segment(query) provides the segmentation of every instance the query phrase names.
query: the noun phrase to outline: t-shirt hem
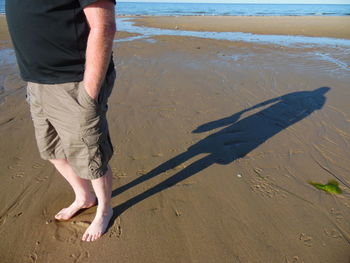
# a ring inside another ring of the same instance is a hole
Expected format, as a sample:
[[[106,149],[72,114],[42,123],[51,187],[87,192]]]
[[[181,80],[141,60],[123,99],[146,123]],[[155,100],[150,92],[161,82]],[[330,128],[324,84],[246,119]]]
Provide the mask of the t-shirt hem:
[[[83,76],[76,78],[63,78],[65,79],[60,78],[59,80],[47,79],[34,79],[30,78],[22,77],[23,81],[35,83],[40,84],[59,84],[71,82],[79,82],[83,80]]]
[[[81,7],[83,8],[98,1],[99,0],[79,0]],[[116,1],[114,0],[109,0],[111,1],[115,4],[113,5],[116,5]]]
[[[83,81],[84,77],[84,73],[80,76],[72,77],[68,78],[50,79],[38,79],[25,77],[21,75],[22,80],[28,82],[30,82],[40,84],[59,84],[73,82],[78,82]],[[117,71],[115,70],[113,59],[111,63],[110,63],[108,68],[106,74],[107,75],[114,71]]]

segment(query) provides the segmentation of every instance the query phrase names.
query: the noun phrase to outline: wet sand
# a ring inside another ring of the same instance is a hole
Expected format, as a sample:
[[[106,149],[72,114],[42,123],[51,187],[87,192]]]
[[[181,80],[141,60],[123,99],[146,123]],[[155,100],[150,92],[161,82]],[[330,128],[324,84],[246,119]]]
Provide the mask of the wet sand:
[[[8,39],[4,38],[0,52],[1,65],[0,70],[2,92],[0,96],[0,165],[2,182],[0,186],[0,232],[2,239],[0,246],[0,262],[107,262],[177,262],[279,262],[308,263],[348,262],[350,255],[350,152],[349,62],[340,47],[305,47],[291,48],[248,43],[174,36],[155,36],[150,42],[144,39],[127,42],[116,42],[114,49],[118,77],[110,99],[108,116],[112,140],[117,151],[110,163],[113,171],[113,204],[115,215],[107,233],[96,243],[84,243],[80,241],[81,235],[93,218],[96,208],[88,209],[67,222],[54,222],[54,214],[72,201],[73,194],[66,183],[48,162],[41,160],[37,152],[28,105],[25,101],[25,83],[20,80]],[[325,183],[330,179],[338,180],[343,193],[339,195],[332,195],[314,188],[307,181]],[[120,32],[117,37],[128,37],[130,33]]]
[[[210,16],[183,16],[179,17],[171,16],[157,17],[149,16],[135,19],[137,25],[142,25],[159,28],[198,31],[229,32],[240,32],[257,34],[276,35],[296,35],[341,38],[350,39],[350,17],[298,16],[251,16],[247,17],[237,16],[215,16],[214,18]]]

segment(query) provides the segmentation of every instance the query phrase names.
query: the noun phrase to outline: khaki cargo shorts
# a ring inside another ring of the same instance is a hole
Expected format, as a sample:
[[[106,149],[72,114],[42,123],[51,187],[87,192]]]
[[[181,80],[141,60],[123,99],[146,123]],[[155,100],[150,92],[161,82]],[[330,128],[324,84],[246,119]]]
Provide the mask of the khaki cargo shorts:
[[[108,107],[107,102],[113,88],[116,76],[115,70],[107,75],[101,88],[97,101],[90,97],[84,87],[84,82],[72,82],[60,84],[40,84],[28,82],[27,89],[27,101],[30,105],[30,110],[34,126],[36,139],[40,155],[44,160],[53,159],[67,159],[73,170],[79,177],[90,180],[99,178],[105,174],[108,168],[108,163],[113,154],[113,148],[108,129],[106,114]]]

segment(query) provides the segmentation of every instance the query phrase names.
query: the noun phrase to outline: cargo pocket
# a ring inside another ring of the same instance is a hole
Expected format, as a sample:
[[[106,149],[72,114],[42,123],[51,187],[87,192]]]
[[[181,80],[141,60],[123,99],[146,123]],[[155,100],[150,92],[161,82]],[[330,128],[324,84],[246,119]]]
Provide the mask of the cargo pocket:
[[[93,178],[97,178],[103,176],[107,171],[108,167],[108,163],[111,158],[113,154],[113,147],[108,139],[104,134],[99,136],[94,135],[84,136],[83,140],[85,144],[88,149],[89,155],[89,162],[88,160],[89,171],[92,177]]]
[[[88,151],[88,162],[89,174],[91,175],[92,179],[97,178],[103,175],[103,156],[101,144],[101,134],[94,134],[92,135],[86,135],[82,137],[82,140],[86,146]]]

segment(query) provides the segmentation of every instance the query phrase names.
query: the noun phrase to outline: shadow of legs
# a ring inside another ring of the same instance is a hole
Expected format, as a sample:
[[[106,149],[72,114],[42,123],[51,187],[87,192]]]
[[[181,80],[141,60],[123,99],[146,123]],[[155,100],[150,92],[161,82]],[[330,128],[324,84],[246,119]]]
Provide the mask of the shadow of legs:
[[[167,161],[152,170],[146,174],[145,174],[130,182],[112,191],[112,197],[113,197],[141,183],[158,175],[179,165],[183,163],[191,158],[197,154],[192,151],[187,151],[183,153],[182,153]]]
[[[114,210],[114,215],[111,221],[113,221],[126,210],[136,204],[151,196],[164,190],[165,189],[170,187],[205,169],[210,166],[216,161],[209,155],[201,159],[196,161],[190,165],[169,178],[147,190],[141,193],[121,204],[113,208]],[[145,175],[146,176],[149,174]]]

